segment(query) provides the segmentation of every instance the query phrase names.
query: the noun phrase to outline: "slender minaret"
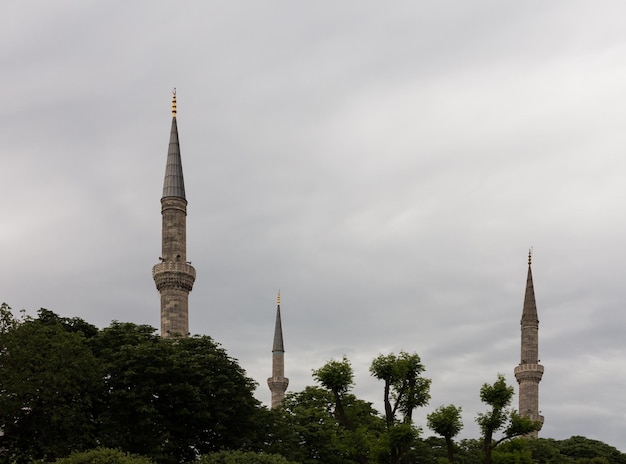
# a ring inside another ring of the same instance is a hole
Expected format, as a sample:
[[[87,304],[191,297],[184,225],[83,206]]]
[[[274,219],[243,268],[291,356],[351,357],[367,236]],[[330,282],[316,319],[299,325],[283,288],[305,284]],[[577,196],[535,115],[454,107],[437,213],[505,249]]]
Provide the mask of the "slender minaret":
[[[155,265],[152,271],[154,280],[161,297],[161,337],[183,337],[189,335],[188,310],[188,297],[195,281],[196,271],[186,259],[186,224],[187,208],[177,126],[176,112],[176,91],[174,88],[172,100],[172,121],[161,205],[162,221],[162,251],[159,264]]]
[[[290,379],[284,377],[284,349],[282,329],[280,309],[280,290],[277,296],[277,309],[274,335],[272,353],[272,377],[268,378],[267,381],[271,394],[271,409],[275,408],[281,404],[284,398],[287,387]]]
[[[538,353],[538,333],[539,323],[534,291],[531,266],[532,252],[529,251],[527,281],[521,323],[521,363],[513,370],[519,385],[519,414],[535,421],[539,421],[543,424],[544,417],[540,415],[539,406],[539,383],[544,372],[544,366],[539,364]],[[537,437],[537,431],[532,435]]]

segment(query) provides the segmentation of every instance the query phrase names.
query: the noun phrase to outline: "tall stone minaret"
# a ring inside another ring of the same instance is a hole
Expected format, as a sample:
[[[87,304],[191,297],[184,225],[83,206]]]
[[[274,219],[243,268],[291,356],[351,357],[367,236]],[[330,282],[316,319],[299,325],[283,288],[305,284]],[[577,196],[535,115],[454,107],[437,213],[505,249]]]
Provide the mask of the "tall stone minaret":
[[[540,415],[539,406],[539,383],[544,372],[544,366],[539,364],[538,351],[538,332],[539,324],[532,277],[531,262],[532,255],[529,251],[527,281],[521,323],[521,363],[513,370],[519,385],[519,414],[535,421],[539,421],[543,424],[544,417]],[[532,435],[537,436],[536,432]]]
[[[281,404],[284,398],[287,387],[290,379],[284,377],[284,349],[282,329],[280,309],[280,292],[278,292],[277,299],[277,307],[275,327],[272,354],[272,377],[268,378],[267,381],[271,394],[271,409],[275,408]]]
[[[161,337],[183,337],[189,335],[188,310],[188,297],[195,281],[196,271],[186,259],[186,224],[187,208],[177,126],[176,93],[174,88],[172,100],[172,121],[161,205],[162,221],[162,251],[159,264],[154,266],[152,272],[157,289],[161,296]]]

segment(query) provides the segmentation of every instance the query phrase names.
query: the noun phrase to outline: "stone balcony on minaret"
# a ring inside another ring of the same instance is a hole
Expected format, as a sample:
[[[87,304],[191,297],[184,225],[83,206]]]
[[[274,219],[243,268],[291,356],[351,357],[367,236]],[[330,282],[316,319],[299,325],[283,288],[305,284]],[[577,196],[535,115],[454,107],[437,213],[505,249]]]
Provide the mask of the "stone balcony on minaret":
[[[163,262],[153,266],[152,274],[155,281],[156,286],[159,291],[168,286],[179,287],[187,291],[191,292],[196,276],[196,271],[194,267],[187,263],[175,262]]]

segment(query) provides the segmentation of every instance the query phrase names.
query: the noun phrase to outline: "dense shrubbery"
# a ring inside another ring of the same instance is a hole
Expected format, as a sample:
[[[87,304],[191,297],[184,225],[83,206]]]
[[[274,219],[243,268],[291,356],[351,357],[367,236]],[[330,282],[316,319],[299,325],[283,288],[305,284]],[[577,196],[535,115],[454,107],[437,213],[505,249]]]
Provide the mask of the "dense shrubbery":
[[[202,456],[197,462],[197,464],[296,464],[277,454],[271,454],[237,451],[223,451]]]
[[[84,452],[72,453],[69,457],[57,459],[54,464],[154,464],[154,462],[148,458],[129,454],[121,451],[112,449],[100,448]]]

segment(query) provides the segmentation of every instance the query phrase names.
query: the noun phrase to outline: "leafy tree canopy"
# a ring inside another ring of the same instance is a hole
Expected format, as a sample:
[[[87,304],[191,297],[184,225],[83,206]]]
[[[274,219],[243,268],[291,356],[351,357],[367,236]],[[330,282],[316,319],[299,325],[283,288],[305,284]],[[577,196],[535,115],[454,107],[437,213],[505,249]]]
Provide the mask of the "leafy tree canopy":
[[[495,447],[503,441],[539,430],[540,426],[540,422],[534,422],[527,418],[521,416],[515,411],[509,408],[514,392],[513,387],[507,385],[506,380],[502,374],[498,374],[498,378],[494,384],[483,384],[480,391],[480,395],[481,401],[490,407],[490,410],[484,413],[479,413],[476,420],[481,430],[483,437],[483,449],[485,456],[485,464],[491,464],[492,452]],[[498,440],[494,440],[494,433],[503,430],[503,436]]]
[[[154,464],[154,461],[142,456],[132,455],[118,450],[112,449],[99,448],[93,450],[73,453],[69,457],[57,459],[54,464]]]
[[[0,439],[0,461],[22,463],[37,459],[52,459],[67,455],[74,450],[83,450],[95,446],[96,421],[94,410],[100,378],[97,360],[89,348],[81,331],[70,331],[59,321],[44,319],[27,319],[13,322],[4,328],[0,336],[0,428],[3,432]],[[9,315],[4,313],[5,322]],[[47,313],[43,309],[40,315]]]
[[[431,380],[421,376],[425,369],[417,353],[410,354],[402,351],[397,355],[392,353],[387,355],[380,355],[371,362],[370,373],[376,378],[384,381],[384,388],[383,397],[387,424],[392,425],[396,420],[396,414],[399,410],[404,416],[403,420],[408,423],[412,423],[412,413],[415,408],[426,405],[431,397],[429,393]]]
[[[196,462],[198,464],[297,464],[292,461],[289,461],[282,456],[277,454],[272,454],[238,451],[222,451],[201,456]]]
[[[461,415],[462,411],[462,407],[457,407],[451,404],[447,406],[441,406],[433,412],[427,416],[427,423],[429,428],[444,438],[446,443],[447,453],[447,458],[451,464],[453,461],[453,454],[454,448],[452,438],[459,433],[463,426]]]
[[[279,453],[288,459],[304,464],[323,463],[334,464],[370,462],[371,456],[384,429],[384,423],[370,404],[358,399],[352,394],[346,393],[342,398],[347,419],[355,427],[347,428],[342,425],[335,414],[335,398],[332,392],[320,387],[307,387],[304,391],[286,394],[283,408],[273,411],[276,422],[269,451]]]
[[[84,451],[99,445],[149,457],[159,463],[177,463],[195,458],[201,453],[250,447],[262,438],[258,436],[258,417],[262,409],[253,395],[256,384],[232,358],[209,337],[195,337],[173,340],[157,337],[154,327],[116,322],[101,331],[81,320],[62,318],[50,311],[41,309],[37,318],[15,319],[6,304],[0,309],[0,428],[4,433],[0,437],[0,462],[25,463],[35,459],[51,460],[67,456],[74,451]]]
[[[349,360],[344,356],[342,360],[330,360],[323,366],[313,371],[313,378],[326,388],[332,392],[342,394],[348,392],[353,385],[353,371]]]

